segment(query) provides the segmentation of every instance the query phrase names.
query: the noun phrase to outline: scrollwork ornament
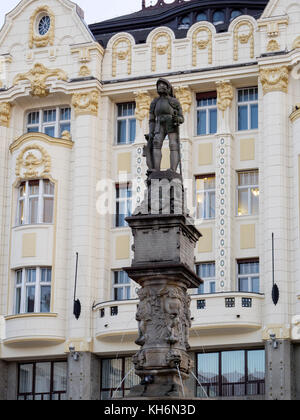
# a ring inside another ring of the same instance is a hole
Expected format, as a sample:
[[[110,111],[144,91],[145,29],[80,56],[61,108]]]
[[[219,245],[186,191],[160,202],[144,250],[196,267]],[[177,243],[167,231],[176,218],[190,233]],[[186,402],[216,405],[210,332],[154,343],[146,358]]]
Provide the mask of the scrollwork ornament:
[[[264,68],[260,69],[260,79],[262,84],[264,95],[270,92],[279,91],[286,93],[288,92],[289,70],[287,66],[279,66],[281,67],[276,67]]]
[[[91,90],[93,91],[75,93],[73,96],[72,101],[72,105],[74,108],[76,116],[81,115],[88,115],[88,114],[97,116],[98,114],[99,102],[99,92],[96,90]]]

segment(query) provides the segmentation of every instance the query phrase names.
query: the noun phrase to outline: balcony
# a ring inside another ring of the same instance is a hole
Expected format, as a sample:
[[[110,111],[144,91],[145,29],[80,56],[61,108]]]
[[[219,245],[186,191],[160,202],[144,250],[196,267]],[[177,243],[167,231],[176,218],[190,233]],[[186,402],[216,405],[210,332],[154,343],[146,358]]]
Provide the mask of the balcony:
[[[56,345],[64,342],[65,340],[64,321],[58,318],[57,314],[25,314],[21,315],[17,315],[5,317],[4,325],[3,344],[10,346],[25,347],[29,345],[40,345],[47,346]]]
[[[264,296],[259,294],[234,292],[232,293],[223,293],[208,295],[193,295],[191,305],[192,331],[203,331],[217,333],[221,328],[223,333],[231,333],[248,332],[259,330],[262,326],[262,305],[264,300]],[[95,335],[98,340],[115,341],[121,337],[134,340],[137,336],[137,323],[135,316],[137,310],[138,300],[131,300],[129,301],[113,301],[104,303],[98,306],[95,312]]]

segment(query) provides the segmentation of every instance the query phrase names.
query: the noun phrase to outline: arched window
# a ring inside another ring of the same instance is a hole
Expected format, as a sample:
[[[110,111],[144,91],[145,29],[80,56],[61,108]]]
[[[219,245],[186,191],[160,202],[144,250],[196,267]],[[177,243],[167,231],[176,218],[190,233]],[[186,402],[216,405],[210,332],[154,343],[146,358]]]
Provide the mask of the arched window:
[[[238,10],[234,10],[233,12],[232,10],[231,17],[231,21],[238,17],[239,16],[243,15],[242,14],[242,12]]]
[[[188,16],[184,16],[180,21],[180,23],[178,29],[188,29],[191,25],[191,21],[190,16],[186,15]]]
[[[33,180],[22,182],[19,188],[18,195],[17,218],[17,226],[39,224],[46,223],[44,224],[49,224],[53,223],[54,201],[54,184],[48,180],[44,179]]]
[[[196,17],[196,21],[199,22],[203,21],[207,21],[207,17],[206,13],[205,13],[201,12],[203,13],[198,13]]]
[[[213,17],[213,21],[214,25],[216,25],[223,24],[225,21],[225,13],[222,11],[218,11],[214,13]]]

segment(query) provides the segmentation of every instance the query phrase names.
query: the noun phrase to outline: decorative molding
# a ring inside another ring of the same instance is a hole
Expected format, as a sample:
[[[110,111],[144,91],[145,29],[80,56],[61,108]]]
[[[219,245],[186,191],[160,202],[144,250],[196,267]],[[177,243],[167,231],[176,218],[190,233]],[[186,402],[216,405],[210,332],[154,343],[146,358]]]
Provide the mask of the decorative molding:
[[[10,152],[12,153],[19,149],[25,144],[30,141],[30,142],[35,141],[40,141],[45,143],[49,145],[58,146],[68,148],[73,148],[73,143],[70,139],[65,136],[60,139],[58,138],[53,138],[43,133],[27,133],[18,138],[11,144],[10,148]]]
[[[289,72],[288,67],[284,65],[279,67],[261,68],[260,71],[260,77],[263,88],[264,95],[270,92],[279,91],[286,93],[288,92]]]
[[[91,75],[91,71],[87,65],[82,65],[80,68],[79,72],[79,76],[84,77],[89,77]]]
[[[139,91],[134,93],[135,95],[136,108],[135,112],[136,118],[140,122],[141,126],[145,118],[149,117],[149,113],[151,102],[151,97],[147,91]]]
[[[254,57],[254,28],[252,24],[249,22],[245,20],[241,21],[235,26],[234,31],[234,61],[238,61],[239,55],[239,43],[240,43],[244,45],[248,44],[250,41],[250,58],[253,59]],[[247,26],[249,30],[250,31],[246,34],[240,34],[239,31],[243,26]]]
[[[273,52],[280,51],[280,47],[278,42],[276,41],[278,40],[272,39],[268,42],[267,48],[267,52]]]
[[[87,92],[74,93],[72,100],[72,105],[74,108],[76,116],[81,115],[93,115],[97,116],[98,114],[99,102],[99,93],[96,89],[91,91]]]
[[[208,64],[212,64],[213,61],[212,56],[212,33],[210,29],[204,26],[203,26],[194,31],[192,39],[192,65],[195,67],[197,64],[197,50],[204,50],[208,49]],[[205,40],[198,40],[198,35],[203,32],[207,34],[207,39]]]
[[[229,80],[221,80],[223,81],[219,81],[215,84],[217,85],[217,90],[218,98],[217,103],[218,109],[224,113],[226,109],[231,107],[232,102],[234,98],[234,92],[233,87],[230,82]]]
[[[269,38],[271,38],[278,37],[280,33],[279,26],[280,25],[284,25],[288,26],[289,21],[288,17],[286,18],[281,18],[276,20],[275,21],[273,17],[272,20],[263,19],[258,21],[258,27],[260,28],[267,27],[267,34]]]
[[[29,39],[29,48],[31,49],[35,47],[39,48],[49,46],[47,45],[54,46],[55,24],[55,16],[48,6],[44,5],[36,9],[34,13],[30,18]],[[37,33],[36,28],[37,24],[37,20],[39,16],[43,16],[48,14],[51,20],[51,24],[49,30],[45,35],[41,35]]]
[[[50,174],[51,168],[51,158],[45,149],[40,146],[36,144],[31,144],[24,148],[19,155],[16,162],[16,168],[15,173],[17,178],[28,179],[46,176],[46,175]]]
[[[49,95],[49,90],[46,85],[46,81],[51,77],[55,78],[59,80],[67,81],[67,75],[63,70],[59,69],[48,69],[42,64],[38,63],[34,65],[33,69],[26,73],[17,75],[14,80],[13,84],[15,85],[24,80],[31,83],[31,96],[45,97]]]
[[[191,106],[193,102],[193,99],[192,92],[188,86],[178,86],[180,87],[175,87],[175,95],[180,102],[184,114],[190,112]]]
[[[152,71],[156,71],[157,63],[157,55],[163,55],[167,54],[168,58],[167,63],[167,68],[171,70],[172,60],[172,51],[171,44],[172,46],[171,36],[166,32],[160,32],[154,36],[152,43],[152,65],[151,67]],[[164,41],[162,41],[162,38],[164,38]],[[160,43],[158,42],[160,39]]]
[[[129,39],[125,37],[123,37],[115,41],[112,48],[112,75],[114,78],[117,74],[117,60],[122,61],[126,60],[127,58],[127,71],[128,75],[130,75],[132,71],[132,47],[131,43]],[[119,45],[126,44],[125,50],[123,46],[122,49],[118,50]]]
[[[10,124],[11,112],[12,105],[10,103],[6,102],[0,102],[0,126],[6,127],[8,128]]]
[[[300,36],[299,36],[294,40],[293,44],[292,49],[295,49],[300,48]]]
[[[290,119],[292,123],[293,123],[300,118],[300,104],[296,104],[292,113],[290,116]]]
[[[78,54],[78,62],[85,64],[91,61],[91,52],[93,51],[97,51],[103,58],[104,52],[103,46],[102,48],[99,43],[94,43],[92,44],[87,44],[78,46],[78,45],[71,47],[71,54]]]

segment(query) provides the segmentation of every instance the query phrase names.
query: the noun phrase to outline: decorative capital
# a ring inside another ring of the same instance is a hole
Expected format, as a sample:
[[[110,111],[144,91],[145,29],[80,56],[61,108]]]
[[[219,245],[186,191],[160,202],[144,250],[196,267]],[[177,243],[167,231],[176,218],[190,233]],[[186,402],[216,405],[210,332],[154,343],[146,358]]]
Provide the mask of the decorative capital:
[[[34,145],[29,145],[22,150],[17,159],[16,166],[16,176],[23,179],[27,179],[39,177],[44,176],[49,174],[51,170],[51,158],[45,149],[40,146],[36,144],[32,144]]]
[[[218,108],[221,111],[225,112],[225,110],[231,107],[231,104],[234,97],[234,93],[233,88],[229,80],[223,80],[216,83],[217,87],[218,98],[217,102]]]
[[[31,84],[31,92],[32,96],[45,97],[49,95],[49,90],[46,85],[47,79],[51,77],[55,77],[59,80],[67,81],[67,75],[63,70],[59,69],[48,69],[42,64],[38,63],[34,65],[33,69],[26,73],[17,75],[14,80],[14,85],[18,84],[21,80],[29,81]]]
[[[93,90],[89,92],[82,92],[73,94],[72,105],[74,108],[76,116],[81,115],[92,115],[97,116],[98,114],[99,102],[99,93],[97,90]]]
[[[149,116],[149,112],[151,103],[151,97],[147,91],[139,91],[135,93],[136,108],[135,115],[136,113],[136,118],[141,124],[143,120]]]
[[[178,100],[180,101],[182,108],[184,114],[190,112],[191,106],[193,102],[192,91],[186,86],[182,86],[178,87],[175,87],[175,94]]]
[[[9,103],[5,102],[1,102],[0,105],[0,126],[7,127],[9,127],[10,123],[11,111],[12,105]]]
[[[263,88],[264,95],[270,92],[279,91],[286,93],[288,92],[289,70],[287,66],[279,66],[281,67],[276,67],[264,68],[260,69],[260,77]]]

